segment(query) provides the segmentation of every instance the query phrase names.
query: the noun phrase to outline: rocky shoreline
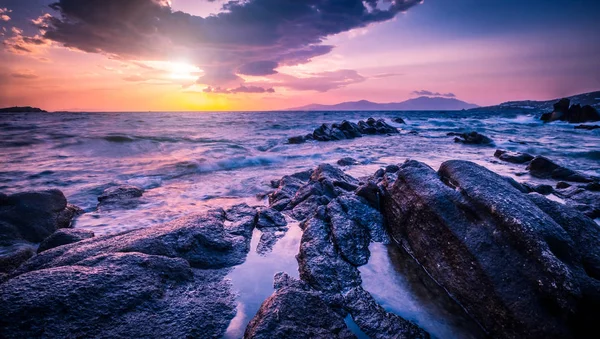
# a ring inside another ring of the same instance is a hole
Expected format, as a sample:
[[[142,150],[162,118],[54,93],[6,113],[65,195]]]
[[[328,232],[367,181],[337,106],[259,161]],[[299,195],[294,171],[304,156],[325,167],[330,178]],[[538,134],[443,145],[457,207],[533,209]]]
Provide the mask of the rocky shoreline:
[[[600,230],[592,218],[598,218],[599,180],[559,166],[548,159],[498,150],[495,154],[499,159],[527,166],[533,175],[557,180],[556,188],[545,189],[521,184],[468,161],[446,161],[437,172],[423,163],[412,161],[386,167],[365,178],[355,178],[327,163],[308,171],[296,173],[272,182],[273,191],[268,194],[268,206],[253,207],[244,204],[181,218],[161,226],[96,237],[91,232],[69,228],[79,209],[68,204],[59,190],[0,196],[0,220],[3,247],[27,242],[32,246],[2,257],[0,283],[0,329],[6,338],[37,337],[222,337],[236,314],[236,297],[226,274],[246,260],[255,229],[260,235],[257,251],[267,253],[288,230],[287,217],[299,221],[302,234],[297,255],[299,280],[282,271],[274,276],[274,293],[266,299],[245,330],[244,338],[351,338],[355,336],[344,321],[349,315],[362,332],[372,338],[427,338],[431,335],[418,325],[384,309],[363,286],[359,268],[369,262],[371,242],[401,246],[450,297],[491,337],[517,338],[522,337],[577,338],[595,332],[600,308]],[[144,193],[133,187],[109,188],[99,199],[99,209],[107,204],[126,208]],[[562,197],[565,205],[547,199],[537,191]]]

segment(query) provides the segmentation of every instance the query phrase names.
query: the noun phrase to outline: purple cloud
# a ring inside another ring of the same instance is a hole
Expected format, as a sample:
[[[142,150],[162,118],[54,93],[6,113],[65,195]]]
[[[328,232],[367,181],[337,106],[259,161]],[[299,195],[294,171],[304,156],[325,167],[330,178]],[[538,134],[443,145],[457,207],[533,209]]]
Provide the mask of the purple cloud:
[[[426,90],[417,90],[412,92],[413,95],[422,96],[433,96],[442,97],[453,98],[457,96],[453,93],[444,93],[434,92]]]

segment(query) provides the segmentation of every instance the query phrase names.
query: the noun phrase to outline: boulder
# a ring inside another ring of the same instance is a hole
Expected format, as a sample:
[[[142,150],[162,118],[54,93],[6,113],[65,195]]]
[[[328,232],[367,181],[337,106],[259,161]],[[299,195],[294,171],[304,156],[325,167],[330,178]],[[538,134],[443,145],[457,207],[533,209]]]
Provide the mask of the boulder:
[[[304,338],[308,339],[315,338],[356,338],[346,326],[343,317],[330,308],[320,297],[319,293],[311,289],[305,284],[284,274],[278,273],[275,278],[276,291],[267,299],[263,303],[257,313],[246,328],[244,338],[268,339],[273,338]]]
[[[572,186],[556,191],[556,195],[565,200],[566,205],[580,212],[593,219],[600,218],[600,192],[594,189],[594,185],[598,183],[593,183],[586,186]]]
[[[402,124],[406,124],[406,123],[402,118],[398,117],[394,118],[391,120],[396,123]]]
[[[190,215],[165,224],[149,228],[134,230],[119,234],[96,237],[83,241],[57,247],[40,253],[21,266],[16,273],[20,274],[37,270],[55,267],[73,265],[85,259],[99,254],[122,253],[136,252],[144,254],[186,259],[193,268],[216,269],[229,267],[243,263],[250,248],[250,240],[255,224],[256,211],[244,204],[225,211],[221,209],[213,210],[203,214]]]
[[[576,336],[580,328],[595,328],[594,322],[581,322],[586,319],[585,313],[600,306],[598,281],[594,277],[595,263],[591,274],[584,249],[576,245],[587,240],[568,230],[572,225],[564,224],[549,215],[504,178],[476,164],[464,161],[446,161],[437,173],[427,165],[411,160],[402,166],[393,185],[386,187],[382,205],[391,236],[413,256],[429,273],[454,298],[494,337],[516,338],[527,337],[567,338]]]
[[[120,186],[112,187],[105,189],[103,193],[98,198],[98,210],[106,209],[104,210],[113,209],[132,209],[137,207],[142,202],[138,199],[143,196],[143,190],[137,187],[129,185],[122,185]]]
[[[260,208],[257,214],[256,225],[257,229],[272,228],[278,228],[287,226],[287,221],[285,220],[285,216],[278,211],[274,209],[270,208]]]
[[[571,123],[580,123],[600,121],[600,113],[593,107],[589,105],[581,106],[580,104],[576,104],[569,107],[570,103],[569,99],[562,99],[554,105],[554,112],[543,114],[540,119],[546,122],[550,122],[559,120]]]
[[[451,136],[455,136],[457,137],[453,140],[458,143],[477,145],[486,145],[493,144],[493,140],[486,136],[482,134],[473,131],[468,133],[459,133],[451,132],[446,135]]]
[[[558,120],[563,120],[564,118],[568,113],[569,112],[570,100],[566,98],[563,98],[558,102],[554,104],[554,108],[553,112],[543,114],[540,119],[544,121],[545,122],[550,122]]]
[[[38,337],[59,338],[74,337],[119,338],[129,337],[144,338],[185,338],[194,337],[215,338],[223,336],[229,323],[236,313],[235,298],[229,282],[223,279],[228,271],[192,270],[186,260],[138,253],[98,253],[70,265],[38,270],[17,276],[0,285],[0,331],[3,338],[31,338]]]
[[[303,136],[294,136],[296,137],[292,137],[288,138],[288,143],[291,144],[301,144],[306,142],[306,138]]]
[[[527,168],[532,176],[546,179],[553,178],[551,179],[578,182],[593,182],[594,178],[558,165],[549,159],[543,156],[536,156],[529,164]]]
[[[16,242],[26,241],[34,243],[38,243],[42,241],[56,230],[62,228],[67,228],[71,226],[71,221],[77,214],[81,213],[81,209],[68,204],[64,194],[58,190],[46,190],[48,191],[29,192],[5,195],[0,200],[0,246],[8,246]]]
[[[497,150],[494,154],[495,157],[501,160],[512,163],[517,164],[523,164],[528,162],[534,159],[532,155],[525,153],[516,152],[512,152],[504,150]]]
[[[37,250],[37,254],[38,253],[60,246],[69,244],[94,237],[94,233],[92,231],[81,229],[59,229],[42,241]]]
[[[350,157],[345,157],[337,161],[337,164],[340,166],[348,166],[357,165],[358,163],[359,162],[355,159]]]

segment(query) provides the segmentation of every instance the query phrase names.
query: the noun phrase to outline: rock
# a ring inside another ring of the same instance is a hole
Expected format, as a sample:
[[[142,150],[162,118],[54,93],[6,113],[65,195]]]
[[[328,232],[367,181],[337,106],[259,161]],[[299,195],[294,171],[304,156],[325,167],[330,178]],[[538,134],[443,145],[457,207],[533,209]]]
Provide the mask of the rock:
[[[561,181],[557,183],[556,186],[557,189],[564,189],[572,186],[570,185],[572,184],[570,184],[566,182]]]
[[[387,173],[397,173],[395,172],[399,171],[399,166],[393,164],[391,165],[386,166],[385,171]]]
[[[451,136],[455,136],[457,137],[453,140],[458,143],[478,145],[488,145],[494,143],[491,139],[486,136],[473,131],[468,133],[459,133],[451,132],[446,135]]]
[[[554,112],[543,114],[540,119],[546,122],[550,122],[559,120],[571,123],[579,123],[600,121],[600,114],[596,109],[589,105],[582,106],[579,104],[572,105],[569,109],[570,99],[561,99],[558,103],[554,104]]]
[[[132,209],[137,207],[140,203],[139,199],[143,194],[143,190],[137,187],[128,185],[119,186],[107,188],[98,198],[98,210],[117,209]]]
[[[594,187],[587,187],[594,184],[588,184],[588,186],[572,186],[563,190],[556,192],[557,196],[558,196],[565,200],[567,206],[569,206],[579,211],[592,219],[600,218],[600,191],[589,189]]]
[[[19,274],[42,269],[54,267],[73,265],[82,260],[99,254],[122,253],[136,252],[151,255],[165,256],[171,258],[182,258],[188,261],[192,267],[204,269],[216,269],[229,267],[243,263],[250,248],[250,241],[255,222],[256,213],[248,214],[250,210],[254,210],[243,204],[244,209],[236,208],[225,211],[221,209],[211,210],[206,213],[187,216],[165,224],[149,228],[134,230],[120,234],[97,237],[83,241],[57,247],[40,253],[21,266],[17,272]]]
[[[227,270],[215,271],[192,270],[186,260],[138,253],[119,253],[101,254],[96,255],[66,266],[38,270],[15,277],[0,285],[0,330],[5,338],[59,337],[148,338],[184,338],[195,337],[214,338],[223,336],[229,323],[236,313],[236,302],[229,282],[224,280]]]
[[[71,219],[81,212],[81,209],[67,203],[66,199],[62,192],[58,190],[49,190],[45,191],[18,193],[3,197],[0,201],[0,246],[8,246],[16,242],[25,241],[35,243],[39,243],[51,234],[58,229],[71,227]]]
[[[273,248],[280,239],[284,237],[288,229],[286,228],[271,228],[269,229],[264,229],[260,232],[262,233],[257,246],[256,251],[259,255],[263,256],[268,254],[272,252]]]
[[[379,209],[380,198],[379,195],[379,187],[374,181],[370,180],[365,184],[361,185],[355,192],[356,195],[363,198],[373,207]]]
[[[575,129],[591,130],[600,129],[600,125],[577,125],[579,126],[575,126]]]
[[[542,156],[536,156],[529,164],[527,168],[532,176],[540,178],[561,180],[577,182],[592,182],[595,180],[588,176],[558,165],[547,158]]]
[[[499,159],[508,162],[518,164],[523,164],[528,162],[534,159],[535,158],[531,155],[526,153],[512,152],[503,150],[496,150],[494,156]]]
[[[4,280],[2,275],[11,273],[19,267],[23,263],[35,255],[36,251],[34,245],[22,244],[16,244],[5,250],[0,256],[0,285]]]
[[[340,166],[346,166],[357,165],[358,163],[358,161],[353,158],[349,157],[345,157],[337,161],[337,164]]]
[[[312,174],[312,171],[308,172],[301,172],[291,176],[285,176],[280,180],[272,183],[272,186],[277,189],[269,195],[269,205],[276,210],[281,211],[287,208],[298,189],[306,184]]]
[[[383,119],[375,120],[374,118],[370,118],[366,121],[361,121],[357,124],[345,120],[340,123],[328,124],[323,124],[312,132],[313,133],[304,137],[300,136],[289,138],[288,143],[293,144],[305,142],[307,140],[328,141],[332,141],[359,138],[365,135],[386,135],[399,133],[397,129],[386,123]]]
[[[301,144],[306,142],[306,138],[303,136],[295,136],[297,137],[292,137],[288,138],[288,143],[291,144]]]
[[[396,123],[402,124],[406,124],[404,120],[402,118],[398,117],[394,118],[391,120]]]
[[[298,281],[286,275],[285,279],[276,277],[277,290],[268,299],[264,301],[259,310],[247,327],[243,338],[262,338],[266,339],[275,338],[355,338],[346,325],[342,316],[333,311],[320,297],[318,293],[309,289]],[[281,279],[287,280],[282,284]]]
[[[390,233],[429,273],[454,298],[494,337],[518,338],[523,337],[573,337],[580,327],[595,326],[595,323],[580,323],[590,309],[597,310],[600,305],[598,281],[587,272],[585,256],[576,244],[586,241],[573,232],[565,231],[573,225],[560,224],[531,201],[528,195],[521,192],[502,177],[476,164],[464,161],[446,161],[437,172],[420,162],[410,161],[402,166],[394,184],[386,189],[382,205]]]
[[[38,253],[60,246],[69,244],[94,237],[94,233],[91,231],[80,229],[59,229],[42,241],[37,250],[37,254]]]
[[[327,212],[330,220],[332,240],[337,246],[343,258],[354,266],[361,266],[367,263],[370,257],[369,246],[371,240],[369,230],[356,220],[356,215],[347,214],[347,205],[349,201],[345,199],[352,199],[344,196],[334,199],[327,207]]]
[[[537,185],[532,185],[524,183],[523,186],[526,187],[526,191],[524,191],[520,190],[524,193],[529,193],[534,192],[538,193],[542,195],[548,195],[553,193],[554,192],[554,188],[552,186],[543,184]]]
[[[401,338],[430,338],[429,334],[414,324],[404,319],[397,315],[387,312],[374,300],[372,296],[361,287],[355,287],[344,294],[344,307],[352,314],[352,318],[365,334],[374,339]]]
[[[271,208],[263,208],[258,211],[257,215],[256,226],[258,229],[271,228],[278,228],[287,226],[287,222],[283,214],[276,210]]]

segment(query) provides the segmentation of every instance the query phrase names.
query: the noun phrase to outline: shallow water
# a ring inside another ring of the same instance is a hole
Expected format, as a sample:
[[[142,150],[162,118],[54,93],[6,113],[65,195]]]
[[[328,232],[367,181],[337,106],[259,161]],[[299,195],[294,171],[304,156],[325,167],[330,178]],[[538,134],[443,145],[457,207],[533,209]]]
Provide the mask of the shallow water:
[[[292,173],[312,168],[321,163],[335,163],[338,159],[349,156],[359,160],[360,165],[343,168],[351,175],[358,177],[372,174],[380,167],[410,159],[421,160],[436,169],[444,160],[461,159],[473,161],[501,174],[511,176],[520,181],[545,182],[528,177],[524,166],[500,162],[492,156],[496,148],[547,156],[568,167],[594,175],[600,175],[600,130],[590,131],[575,130],[572,125],[561,123],[543,124],[533,115],[451,112],[257,112],[253,113],[54,113],[0,114],[0,191],[5,193],[52,188],[61,189],[70,201],[88,212],[77,219],[75,226],[92,230],[98,235],[151,226],[188,214],[244,202],[253,205],[267,204],[263,194],[270,192],[270,181]],[[438,338],[465,338],[482,336],[479,329],[411,260],[398,251],[380,244],[372,244],[370,263],[361,268],[365,288],[388,310],[415,322]],[[296,259],[301,233],[297,224],[291,224],[290,230],[275,246],[271,254],[261,255],[255,251],[261,232],[255,231],[251,251],[245,263],[233,269],[229,276],[238,295],[238,313],[227,332],[227,338],[240,338],[247,323],[272,291],[273,275],[280,270],[297,277]],[[401,128],[401,134],[392,136],[372,136],[336,142],[287,145],[287,137],[309,133],[320,124],[339,122],[345,119],[355,122],[370,117],[385,118],[394,126]],[[141,204],[130,210],[96,210],[97,197],[105,188],[120,184],[132,184],[146,189]],[[495,141],[495,147],[468,146],[454,143],[448,132],[463,132],[472,130],[486,134]],[[408,125],[392,124],[391,117],[403,117]],[[350,318],[346,320],[351,328],[355,328]]]

